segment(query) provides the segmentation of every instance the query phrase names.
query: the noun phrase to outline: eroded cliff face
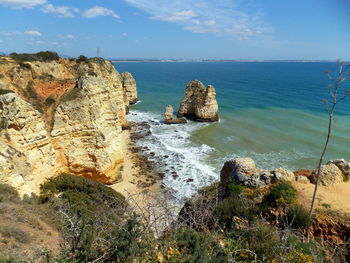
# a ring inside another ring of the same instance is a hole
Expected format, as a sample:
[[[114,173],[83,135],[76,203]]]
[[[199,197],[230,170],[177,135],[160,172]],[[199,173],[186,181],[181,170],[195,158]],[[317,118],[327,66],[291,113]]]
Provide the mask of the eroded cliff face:
[[[83,62],[70,59],[61,59],[48,62],[35,61],[18,63],[7,57],[0,57],[0,183],[7,183],[17,188],[21,194],[28,194],[32,192],[38,192],[40,184],[48,178],[63,172],[67,172],[88,177],[104,183],[110,183],[119,179],[124,159],[121,144],[121,137],[122,127],[127,124],[124,99],[125,95],[121,76],[110,62],[102,59],[93,59]]]
[[[178,117],[192,117],[198,121],[218,121],[218,104],[216,99],[216,95],[215,88],[211,85],[206,87],[198,80],[193,80],[187,84],[185,96],[181,102],[180,107],[178,113]]]
[[[124,91],[124,102],[126,107],[126,111],[128,111],[128,109],[129,105],[134,104],[138,101],[138,97],[136,85],[136,82],[131,73],[127,72],[123,72],[121,75],[122,83]]]

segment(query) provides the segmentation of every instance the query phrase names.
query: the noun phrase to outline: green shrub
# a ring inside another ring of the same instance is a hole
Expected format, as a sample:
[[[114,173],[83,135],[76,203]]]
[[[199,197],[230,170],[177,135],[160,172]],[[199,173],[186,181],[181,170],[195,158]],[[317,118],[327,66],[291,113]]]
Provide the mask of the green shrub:
[[[212,237],[212,236],[197,232],[191,228],[183,227],[182,228],[176,229],[168,233],[163,242],[166,243],[164,254],[164,262],[171,263],[169,262],[190,263],[200,262],[207,263],[216,263],[227,262],[227,256],[223,250],[218,244]]]
[[[252,201],[248,200],[241,196],[230,196],[219,203],[216,209],[215,214],[219,219],[219,223],[225,227],[225,228],[229,228],[234,227],[233,217],[235,216],[249,220],[254,220],[258,215],[260,210],[259,206]]]
[[[233,196],[237,196],[241,194],[242,192],[243,186],[236,184],[233,180],[229,182],[227,186],[227,191],[228,195]]]
[[[303,208],[302,206],[295,204],[288,208],[287,217],[288,223],[292,223],[292,227],[299,228],[308,228],[311,224],[311,219],[310,219],[308,211]]]
[[[26,62],[26,61],[30,62],[35,61],[39,61],[46,62],[55,61],[59,60],[59,57],[57,53],[56,52],[48,51],[42,51],[35,54],[21,53],[23,54],[11,53],[10,56],[11,58],[18,62]]]
[[[85,194],[92,200],[96,202],[100,202],[103,204],[112,205],[114,209],[120,205],[125,206],[126,204],[125,199],[123,196],[112,189],[100,183],[84,178],[84,177],[67,174],[60,174],[62,175],[53,178],[49,178],[47,182],[46,182],[39,187],[41,192],[40,197],[42,201],[50,197],[53,197],[59,194],[63,194],[66,192],[75,192]]]
[[[18,193],[15,188],[9,185],[5,184],[0,184],[0,202],[9,201],[19,201],[20,199]]]
[[[63,254],[63,261],[75,260],[75,262],[88,262],[93,261],[104,255],[100,262],[126,262],[130,259],[144,254],[146,249],[150,244],[147,240],[140,238],[142,225],[138,221],[136,217],[127,213],[127,204],[124,197],[110,188],[97,182],[81,177],[67,174],[63,174],[55,178],[51,178],[39,188],[41,189],[40,202],[44,203],[48,202],[57,210],[61,217],[61,221],[59,229],[68,245]]]
[[[268,203],[276,205],[281,204],[290,204],[296,200],[297,195],[297,191],[290,185],[286,183],[281,183],[272,187],[270,193],[266,196],[265,201],[269,202]]]
[[[255,255],[257,256],[258,262],[281,262],[279,261],[273,261],[276,257],[277,252],[280,248],[282,244],[279,238],[278,233],[274,227],[262,222],[257,221],[254,225],[245,228],[232,230],[224,233],[227,237],[230,244],[230,248],[231,252],[236,252],[236,262],[254,262]],[[252,252],[247,253],[246,249]]]
[[[89,63],[89,59],[85,56],[84,55],[80,55],[76,61],[78,63]]]
[[[21,68],[31,70],[31,65],[29,64],[20,62],[19,64]]]

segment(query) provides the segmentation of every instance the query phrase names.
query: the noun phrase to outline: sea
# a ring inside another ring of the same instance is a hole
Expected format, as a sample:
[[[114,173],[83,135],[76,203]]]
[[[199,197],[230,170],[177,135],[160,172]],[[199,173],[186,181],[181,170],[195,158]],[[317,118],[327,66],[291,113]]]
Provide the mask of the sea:
[[[199,189],[220,179],[220,171],[224,162],[234,158],[249,157],[255,160],[257,167],[264,169],[275,169],[281,167],[292,170],[315,168],[322,150],[326,138],[328,121],[327,111],[323,100],[330,97],[328,86],[332,81],[325,73],[328,69],[335,78],[338,71],[338,63],[324,62],[119,62],[114,64],[119,72],[127,71],[132,73],[136,81],[140,102],[132,106],[128,117],[129,121],[149,123],[149,132],[138,142],[150,159],[157,163],[157,170],[165,175],[162,184],[164,188],[169,189],[176,200],[183,200],[191,196]],[[187,124],[167,125],[162,122],[165,107],[170,104],[177,110],[185,92],[186,83],[196,78],[206,85],[215,85],[219,107],[219,123],[200,123],[191,121]],[[350,159],[350,97],[337,105],[333,132],[325,161],[338,158]],[[350,90],[350,80],[341,86],[341,91]]]

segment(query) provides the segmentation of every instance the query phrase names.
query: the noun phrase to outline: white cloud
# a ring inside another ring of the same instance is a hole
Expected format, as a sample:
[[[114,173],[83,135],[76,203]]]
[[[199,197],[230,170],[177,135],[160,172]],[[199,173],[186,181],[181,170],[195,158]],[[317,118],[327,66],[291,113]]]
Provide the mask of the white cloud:
[[[17,36],[21,35],[23,33],[19,32],[4,32],[0,33],[0,35],[8,37]]]
[[[190,10],[185,10],[181,11],[172,13],[174,14],[168,15],[160,15],[152,16],[151,19],[156,20],[163,20],[171,22],[176,21],[184,21],[189,20],[197,16],[194,11]]]
[[[1,40],[0,39],[0,43],[3,43],[5,41]]]
[[[41,36],[42,35],[39,31],[33,30],[28,30],[24,32],[24,34],[32,36]]]
[[[76,36],[71,34],[68,34],[64,35],[56,35],[60,38],[71,39],[74,39],[78,37]]]
[[[47,13],[52,13],[58,15],[58,17],[67,18],[74,17],[76,12],[78,14],[79,10],[80,9],[68,6],[55,6],[51,4],[46,4],[41,10],[42,12]]]
[[[263,35],[269,34],[274,31],[271,26],[264,22],[259,12],[252,11],[251,7],[249,11],[245,11],[236,3],[242,3],[245,1],[225,0],[180,0],[174,1],[152,0],[123,0],[133,6],[142,10],[150,15],[150,19],[165,21],[181,25],[183,29],[197,33],[210,33],[218,35],[227,35],[241,40],[253,38]]]
[[[126,37],[127,36],[129,35],[125,32],[121,34],[123,35],[122,36]]]
[[[115,18],[120,18],[120,16],[113,11],[114,10],[109,9],[99,6],[95,6],[91,8],[84,11],[82,15],[83,17],[90,18],[94,18],[100,16],[111,16]]]
[[[38,5],[44,4],[48,1],[46,0],[0,0],[0,5],[7,7],[13,8],[14,9],[31,8]]]

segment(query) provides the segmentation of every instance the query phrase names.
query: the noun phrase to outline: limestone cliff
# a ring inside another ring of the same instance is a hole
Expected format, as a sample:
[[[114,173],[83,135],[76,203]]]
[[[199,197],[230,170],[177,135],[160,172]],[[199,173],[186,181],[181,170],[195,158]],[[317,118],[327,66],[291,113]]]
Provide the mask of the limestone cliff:
[[[17,188],[22,194],[34,192],[38,192],[39,186],[46,178],[65,172],[82,175],[104,183],[110,183],[118,179],[123,165],[123,154],[121,146],[121,138],[122,126],[126,124],[126,116],[124,99],[125,95],[121,76],[110,62],[99,58],[82,61],[71,59],[57,59],[49,61],[16,61],[8,57],[0,57],[0,183],[7,183]]]
[[[187,84],[185,96],[182,101],[178,113],[178,117],[192,117],[198,121],[218,121],[218,105],[217,101],[215,97],[216,95],[215,88],[211,85],[206,87],[198,80],[193,80]]]
[[[137,90],[136,86],[136,82],[131,73],[127,72],[123,72],[121,75],[123,88],[124,90],[124,101],[126,108],[127,112],[130,104],[135,104],[138,100]]]

